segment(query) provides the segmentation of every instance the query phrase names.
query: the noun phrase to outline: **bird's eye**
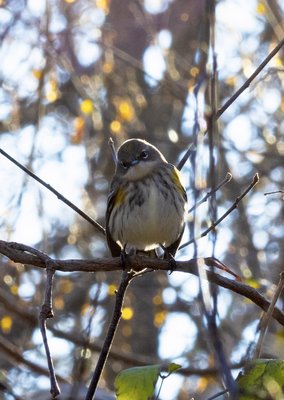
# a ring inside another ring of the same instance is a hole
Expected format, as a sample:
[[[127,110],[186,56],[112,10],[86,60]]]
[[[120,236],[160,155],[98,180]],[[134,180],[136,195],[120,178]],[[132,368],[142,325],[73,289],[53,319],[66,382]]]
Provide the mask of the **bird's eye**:
[[[146,159],[147,159],[149,154],[148,153],[146,150],[143,150],[140,154],[140,158],[145,160]]]
[[[128,164],[127,162],[123,161],[121,161],[120,164],[124,169],[127,169],[129,165]]]

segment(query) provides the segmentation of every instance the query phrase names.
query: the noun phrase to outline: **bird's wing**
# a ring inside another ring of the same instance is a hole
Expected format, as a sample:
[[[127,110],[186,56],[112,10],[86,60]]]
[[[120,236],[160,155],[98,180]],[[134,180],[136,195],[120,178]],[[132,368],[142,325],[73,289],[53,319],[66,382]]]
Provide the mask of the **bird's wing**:
[[[176,187],[180,194],[183,198],[186,203],[187,201],[187,196],[186,191],[181,181],[180,174],[179,170],[173,165],[169,163],[168,164],[168,165],[171,170],[171,176],[173,183]],[[179,236],[176,241],[166,248],[165,250],[164,258],[168,258],[167,252],[168,253],[169,253],[174,257],[179,246],[182,238],[185,227],[185,224]]]
[[[106,236],[109,249],[113,257],[119,257],[121,254],[121,248],[113,239],[110,232],[109,227],[109,219],[114,206],[116,197],[117,191],[114,187],[112,189],[108,196],[107,206],[106,217]]]

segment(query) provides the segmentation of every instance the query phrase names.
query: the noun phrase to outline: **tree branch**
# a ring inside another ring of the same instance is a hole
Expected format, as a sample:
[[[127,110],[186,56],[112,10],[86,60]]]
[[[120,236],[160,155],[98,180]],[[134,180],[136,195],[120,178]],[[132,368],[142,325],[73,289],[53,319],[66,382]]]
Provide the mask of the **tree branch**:
[[[121,270],[121,261],[119,257],[116,258],[100,258],[89,260],[53,260],[54,269],[65,272],[81,272],[116,271]],[[6,256],[11,260],[19,263],[26,264],[45,269],[46,267],[46,255],[37,250],[23,244],[12,242],[0,241],[0,253]],[[229,279],[216,273],[211,270],[206,270],[206,277],[207,280],[219,286],[223,287],[241,295],[249,299],[264,311],[268,310],[270,302],[255,289],[243,283],[236,280]],[[167,260],[137,256],[128,256],[129,267],[136,271],[140,271],[146,268],[153,270],[159,270],[168,271],[169,265]],[[197,265],[202,265],[211,267],[212,268],[220,268],[220,262],[213,258],[198,258],[185,261],[176,261],[176,271],[193,274],[198,277],[198,270]],[[280,324],[284,326],[284,314],[279,308],[275,307],[272,315]]]
[[[122,273],[121,282],[116,294],[116,299],[112,317],[104,342],[103,346],[98,359],[95,370],[92,377],[85,400],[91,400],[93,399],[104,367],[109,354],[114,337],[122,314],[122,308],[125,295],[128,287],[131,281],[136,275],[134,271],[127,272],[125,269]]]
[[[229,172],[228,171],[225,177],[216,187],[205,194],[203,198],[199,200],[189,209],[188,213],[190,213],[195,209],[205,202],[213,195],[225,185],[231,181],[232,179],[232,174]]]
[[[192,239],[180,246],[179,249],[181,249],[185,247],[199,239],[205,236],[210,232],[216,228],[216,226],[220,224],[233,210],[237,208],[240,202],[248,193],[259,181],[259,175],[255,174],[252,181],[249,186],[245,189],[241,195],[237,197],[235,201],[232,205],[217,221],[213,222],[211,226],[204,231],[203,231],[199,237],[195,238]]]
[[[244,83],[228,100],[217,112],[215,116],[216,119],[220,119],[219,118],[230,106],[244,91],[244,90],[248,88],[252,82],[262,70],[268,63],[278,52],[284,44],[284,39],[282,39],[278,44],[269,54],[264,60],[256,69],[252,74]]]
[[[86,220],[92,225],[99,231],[104,234],[105,234],[105,229],[98,223],[90,217],[66,198],[49,184],[48,184],[31,171],[16,160],[12,157],[6,152],[2,149],[0,147],[0,154],[1,154],[23,171],[34,179],[54,194],[55,194],[57,198],[63,202],[71,208]]]

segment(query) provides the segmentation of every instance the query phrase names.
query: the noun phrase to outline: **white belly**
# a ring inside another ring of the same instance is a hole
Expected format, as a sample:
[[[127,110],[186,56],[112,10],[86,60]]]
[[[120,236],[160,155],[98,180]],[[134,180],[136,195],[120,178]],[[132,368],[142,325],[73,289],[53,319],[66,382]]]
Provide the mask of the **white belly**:
[[[184,213],[178,214],[176,208],[170,205],[171,201],[165,199],[155,187],[153,187],[149,190],[147,198],[141,206],[135,204],[129,215],[124,215],[121,222],[123,226],[123,230],[114,232],[113,236],[114,240],[119,242],[123,246],[127,243],[127,247],[131,247],[140,250],[150,250],[156,248],[161,244],[166,247],[173,243],[179,236],[182,230],[184,221]]]

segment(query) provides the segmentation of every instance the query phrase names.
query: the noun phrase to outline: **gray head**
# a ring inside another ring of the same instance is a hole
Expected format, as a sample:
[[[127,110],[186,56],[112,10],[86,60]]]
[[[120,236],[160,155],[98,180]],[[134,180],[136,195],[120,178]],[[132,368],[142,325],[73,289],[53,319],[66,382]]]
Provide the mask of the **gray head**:
[[[161,152],[154,146],[148,142],[144,140],[138,139],[131,139],[124,142],[119,148],[117,152],[117,158],[116,175],[127,178],[133,180],[140,179],[149,174],[153,169],[153,168],[159,164],[167,162],[165,158]]]

